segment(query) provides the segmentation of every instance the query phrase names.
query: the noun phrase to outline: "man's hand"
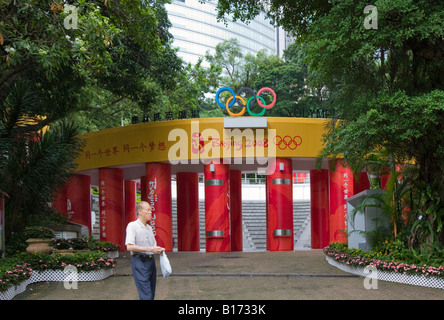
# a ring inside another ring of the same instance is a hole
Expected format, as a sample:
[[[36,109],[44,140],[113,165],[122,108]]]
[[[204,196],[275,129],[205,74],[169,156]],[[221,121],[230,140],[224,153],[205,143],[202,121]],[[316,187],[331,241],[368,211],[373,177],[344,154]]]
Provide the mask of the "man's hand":
[[[165,250],[166,249],[158,246],[154,246],[156,247],[150,247],[151,249],[152,250],[148,250],[154,253],[155,254],[162,254]]]
[[[165,248],[157,246],[149,247],[145,247],[139,246],[132,244],[127,244],[127,249],[128,251],[139,252],[151,252],[155,254],[162,254],[165,250]]]

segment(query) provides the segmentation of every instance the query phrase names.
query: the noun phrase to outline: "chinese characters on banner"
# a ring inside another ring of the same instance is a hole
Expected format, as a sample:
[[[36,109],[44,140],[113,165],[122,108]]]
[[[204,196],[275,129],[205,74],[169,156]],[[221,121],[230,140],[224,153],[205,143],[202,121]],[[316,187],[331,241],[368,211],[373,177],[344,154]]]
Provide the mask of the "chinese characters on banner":
[[[148,201],[151,207],[152,213],[152,218],[150,222],[150,224],[152,228],[154,236],[156,236],[156,225],[155,227],[156,219],[156,210],[157,196],[156,192],[157,186],[157,178],[153,178],[155,179],[148,182]]]
[[[85,150],[84,154],[86,159],[100,158],[105,157],[118,156],[120,152],[126,153],[137,152],[147,152],[162,151],[166,151],[166,145],[164,141],[155,141],[143,142],[138,143],[134,144],[125,143],[121,145],[115,145],[110,147],[100,148],[96,150]]]
[[[101,238],[106,239],[106,190],[105,181],[101,180],[103,181],[100,181],[100,186],[99,190],[100,190],[99,194],[100,210],[100,227],[101,225],[100,236]]]
[[[68,220],[72,220],[72,218],[75,212],[72,209],[72,203],[70,198],[67,198],[67,204],[66,208],[67,212],[67,218]]]
[[[348,228],[347,227],[347,199],[351,196],[353,195],[352,188],[352,181],[350,181],[351,177],[349,172],[343,172],[342,177],[342,184],[344,204],[343,205],[344,225],[344,229]]]
[[[205,151],[205,147],[210,148],[219,148],[221,147],[226,150],[230,150],[231,149],[237,151],[248,148],[261,147],[268,148],[268,138],[260,139],[255,139],[254,136],[243,139],[235,139],[230,136],[224,139],[219,137],[208,137],[208,141],[205,142],[201,132],[193,132],[191,136],[191,153],[196,154],[202,153]]]
[[[124,232],[121,231],[125,221],[124,194],[124,173],[122,168],[99,168],[99,205],[100,227],[100,241],[110,241],[120,246],[124,246],[125,238]]]
[[[336,160],[335,169],[330,171],[330,223],[329,221],[330,229],[330,242],[340,242],[347,243],[347,201],[354,193],[353,175],[352,170],[348,167],[344,167],[340,160]]]

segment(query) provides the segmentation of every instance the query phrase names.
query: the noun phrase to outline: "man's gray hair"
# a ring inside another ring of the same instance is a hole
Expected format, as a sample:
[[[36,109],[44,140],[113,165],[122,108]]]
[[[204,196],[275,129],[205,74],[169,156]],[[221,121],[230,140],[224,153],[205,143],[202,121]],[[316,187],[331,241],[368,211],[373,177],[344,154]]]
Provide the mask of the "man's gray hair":
[[[136,209],[135,207],[136,213],[137,218],[139,214],[139,210],[142,209],[142,204],[148,204],[148,205],[150,204],[146,201],[140,201],[140,202],[136,204]]]

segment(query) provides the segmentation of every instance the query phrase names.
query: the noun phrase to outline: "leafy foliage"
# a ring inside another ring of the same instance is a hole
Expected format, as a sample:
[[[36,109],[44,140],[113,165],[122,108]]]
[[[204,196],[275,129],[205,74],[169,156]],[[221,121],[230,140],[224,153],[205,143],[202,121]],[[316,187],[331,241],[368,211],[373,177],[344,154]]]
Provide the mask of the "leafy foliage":
[[[165,0],[140,1],[130,0],[121,1],[105,0],[90,1],[80,0],[71,2],[77,9],[78,14],[77,29],[65,28],[65,21],[71,13],[65,9],[65,2],[60,0],[40,1],[36,2],[2,0],[0,4],[0,90],[0,98],[4,98],[4,87],[13,83],[18,79],[28,80],[31,91],[39,92],[39,103],[33,104],[33,112],[43,117],[34,126],[38,130],[48,124],[78,112],[85,112],[96,116],[102,112],[105,117],[107,112],[117,114],[137,108],[147,111],[158,96],[158,91],[175,85],[171,80],[181,68],[182,61],[178,58],[175,51],[170,45],[171,35],[167,30],[170,26],[164,6]]]
[[[243,55],[239,43],[236,39],[230,39],[222,42],[217,45],[215,54],[211,55],[207,52],[206,59],[210,64],[212,69],[216,72],[220,69],[220,86],[227,86],[231,88],[236,92],[243,87],[249,87],[257,90],[263,87],[272,87],[278,98],[275,106],[267,114],[267,116],[298,116],[298,108],[316,108],[320,99],[308,88],[306,79],[311,75],[304,61],[305,53],[303,48],[296,44],[291,45],[285,52],[285,60],[272,54],[268,54],[264,51],[260,51],[254,56],[250,54]],[[241,96],[246,100],[251,96]],[[241,111],[234,108],[233,106],[233,112]],[[265,99],[271,99],[271,97],[265,96]]]
[[[52,200],[53,192],[64,185],[77,166],[76,159],[84,143],[78,137],[78,129],[72,124],[62,122],[55,124],[45,132],[30,132],[24,130],[32,126],[22,125],[33,121],[32,111],[38,98],[36,92],[30,92],[26,82],[19,81],[7,87],[9,90],[5,100],[1,101],[0,132],[0,149],[2,153],[0,160],[0,190],[6,193],[5,203],[7,234],[20,231],[26,226],[39,220],[38,226],[44,224],[50,216],[57,220],[58,214],[46,205]]]
[[[393,164],[403,165],[403,180],[411,186],[410,202],[412,206],[406,228],[411,227],[409,247],[424,248],[444,243],[443,221],[444,217],[444,185],[442,178],[444,173],[443,142],[444,107],[444,66],[443,62],[444,42],[444,10],[439,1],[427,0],[413,0],[375,1],[377,29],[366,29],[365,22],[369,15],[363,11],[369,3],[363,0],[325,1],[307,1],[272,0],[267,2],[267,8],[260,2],[248,0],[218,1],[219,18],[224,19],[230,14],[233,18],[248,21],[255,17],[261,9],[266,11],[269,17],[294,34],[306,51],[306,57],[311,73],[309,78],[311,86],[328,91],[326,103],[334,108],[334,113],[340,121],[333,121],[324,140],[325,148],[321,157],[341,157],[354,168],[363,168],[369,163],[379,162],[393,169]]]

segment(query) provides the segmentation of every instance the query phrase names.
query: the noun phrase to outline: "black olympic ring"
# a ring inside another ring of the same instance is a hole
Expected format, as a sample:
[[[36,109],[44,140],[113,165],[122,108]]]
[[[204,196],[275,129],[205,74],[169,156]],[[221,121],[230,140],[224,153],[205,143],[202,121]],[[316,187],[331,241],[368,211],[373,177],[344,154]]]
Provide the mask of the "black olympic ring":
[[[292,138],[291,136],[287,135],[282,138],[282,137],[278,135],[274,137],[273,142],[282,150],[286,149],[287,147],[291,150],[295,150],[298,146],[302,144],[302,138],[299,136],[295,136]]]

